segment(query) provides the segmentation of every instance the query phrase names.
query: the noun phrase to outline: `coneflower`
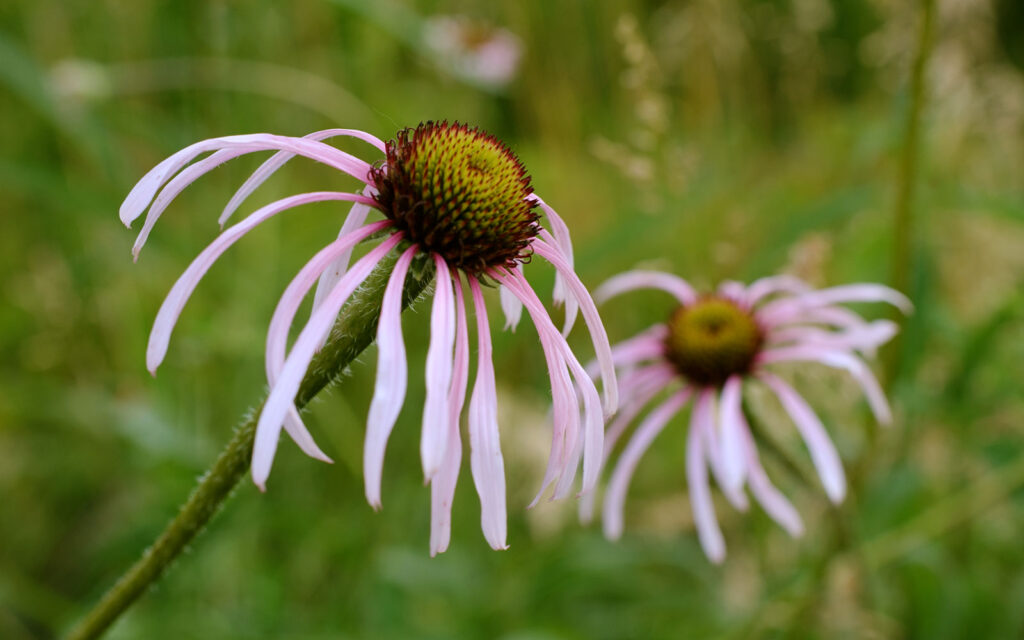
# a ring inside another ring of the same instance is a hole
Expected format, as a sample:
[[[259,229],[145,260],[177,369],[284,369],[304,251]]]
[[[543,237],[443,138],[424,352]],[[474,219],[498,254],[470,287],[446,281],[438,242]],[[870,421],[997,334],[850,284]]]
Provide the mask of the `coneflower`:
[[[592,489],[598,477],[603,449],[603,418],[617,408],[617,385],[607,336],[591,296],[574,271],[569,231],[557,213],[534,193],[523,165],[510,149],[488,133],[458,123],[428,122],[401,131],[387,144],[366,132],[344,129],[320,131],[301,138],[264,134],[221,137],[198,142],[168,157],[138,182],[121,207],[120,216],[127,226],[148,209],[146,220],[133,249],[136,258],[160,214],[187,185],[217,166],[240,155],[267,150],[277,151],[241,186],[220,217],[222,224],[258,186],[293,156],[300,155],[328,165],[364,183],[363,193],[324,191],[291,196],[266,205],[225,231],[193,261],[171,290],[157,314],[147,352],[147,366],[153,373],[166,355],[170,335],[183,306],[206,271],[230,245],[268,218],[308,202],[341,201],[354,202],[338,237],[314,256],[288,285],[271,319],[266,348],[266,373],[271,387],[257,426],[251,471],[256,485],[265,488],[282,427],[308,456],[328,461],[301,420],[294,401],[307,369],[347,299],[388,253],[399,254],[384,292],[377,334],[379,355],[375,389],[369,411],[364,453],[365,494],[372,507],[380,508],[383,452],[406,395],[407,367],[400,320],[403,286],[415,258],[433,265],[436,275],[425,376],[426,396],[422,422],[421,455],[425,479],[432,484],[431,554],[446,550],[450,537],[450,511],[462,455],[460,425],[468,384],[470,347],[466,306],[473,300],[478,344],[476,376],[467,411],[471,470],[481,503],[483,534],[495,550],[507,547],[504,465],[500,447],[490,333],[481,285],[498,284],[508,327],[516,324],[525,304],[540,336],[555,404],[549,481],[575,473],[577,441],[583,448],[583,489]],[[523,265],[536,253],[556,269],[555,302],[565,304],[565,328],[559,332],[523,275]],[[604,404],[565,339],[579,312],[590,331],[603,379]],[[372,164],[322,142],[336,136],[355,137],[372,145],[384,156]],[[319,280],[313,312],[289,351],[286,340],[301,302]],[[351,252],[358,243],[379,237],[383,240],[349,267]],[[538,209],[546,214],[550,232],[541,225]],[[582,428],[576,412],[580,402],[585,408]],[[384,219],[366,222],[374,210]],[[193,163],[204,151],[214,153]]]
[[[613,357],[621,378],[622,409],[609,426],[605,443],[606,459],[627,428],[658,396],[666,395],[637,426],[612,470],[603,505],[603,527],[609,539],[621,537],[625,497],[637,463],[671,419],[692,401],[685,456],[686,477],[699,540],[709,559],[719,563],[725,556],[725,545],[711,502],[708,468],[734,508],[747,508],[746,486],[770,517],[795,537],[803,532],[802,520],[793,506],[770,481],[760,461],[754,439],[741,406],[742,386],[757,382],[774,392],[802,436],[828,497],[835,502],[842,501],[847,486],[839,455],[816,414],[796,390],[770,370],[774,363],[800,361],[847,370],[860,385],[878,422],[887,423],[892,419],[888,403],[872,372],[862,360],[896,333],[896,324],[885,319],[869,322],[840,304],[852,302],[888,302],[909,313],[912,305],[901,293],[877,284],[855,284],[816,290],[795,278],[784,276],[767,277],[748,286],[735,282],[724,282],[715,293],[701,295],[682,278],[668,273],[637,271],[614,276],[595,291],[600,301],[637,288],[661,289],[674,297],[677,305],[667,321],[613,347]],[[584,496],[580,512],[585,521],[592,517],[595,497],[592,493]]]

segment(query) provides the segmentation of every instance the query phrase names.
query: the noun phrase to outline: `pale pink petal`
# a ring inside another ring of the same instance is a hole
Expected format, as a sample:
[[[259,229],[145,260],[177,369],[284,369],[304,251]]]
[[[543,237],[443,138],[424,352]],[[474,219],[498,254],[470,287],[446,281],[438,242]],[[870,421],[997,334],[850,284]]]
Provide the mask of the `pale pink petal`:
[[[468,278],[476,312],[478,340],[478,360],[477,375],[469,407],[469,426],[471,471],[481,503],[481,525],[485,538],[493,549],[506,549],[507,524],[504,470],[497,419],[497,404],[490,336],[486,310],[479,284],[475,278]]]
[[[694,410],[688,432],[686,450],[686,472],[691,504],[699,541],[709,559],[716,564],[722,562],[725,556],[725,543],[715,515],[713,503],[711,498],[706,466],[702,433],[703,429],[698,422],[698,413]]]
[[[666,292],[675,297],[678,302],[683,305],[690,305],[697,301],[697,294],[691,285],[681,278],[672,274],[654,271],[635,270],[619,274],[607,280],[596,289],[594,297],[598,302],[603,303],[623,293],[639,289],[659,289]]]
[[[522,304],[517,297],[504,286],[499,286],[500,304],[506,320],[505,329],[510,329],[514,332],[521,318],[522,312]],[[521,274],[523,267],[521,263],[515,267]]]
[[[774,330],[781,327],[822,325],[847,329],[859,329],[867,324],[863,317],[852,311],[843,307],[829,306],[802,310],[798,313],[787,315],[778,315],[778,320],[770,321],[758,315],[757,318],[760,324],[770,330]]]
[[[583,397],[584,411],[584,442],[573,447],[569,462],[556,487],[555,498],[565,497],[571,489],[578,461],[578,455],[582,452],[583,466],[583,492],[590,491],[596,483],[600,470],[600,461],[603,450],[603,417],[600,408],[600,401],[593,383],[566,342],[564,337],[555,328],[537,296],[521,274],[513,272],[495,275],[499,282],[511,288],[524,304],[533,321],[541,340],[557,347],[576,382],[576,387]],[[572,287],[571,279],[567,279]]]
[[[313,302],[312,309],[318,308],[322,300],[344,274],[348,267],[351,257],[351,250],[337,257],[334,261],[322,274],[317,284]],[[365,201],[353,204],[343,223],[338,235],[339,238],[344,236],[363,225],[369,213],[373,207],[371,203]],[[372,200],[372,195],[377,191],[372,187],[368,186],[363,190],[363,194]]]
[[[812,288],[805,282],[791,275],[779,275],[762,278],[752,283],[747,289],[745,300],[748,307],[753,307],[769,296],[779,293],[792,293],[797,294],[809,292]]]
[[[548,219],[554,244],[560,249],[568,264],[574,267],[574,251],[568,226],[555,210],[548,205],[538,195],[532,194],[544,211]],[[565,318],[563,330],[563,335],[568,336],[574,324],[578,311],[578,302],[572,293],[566,286],[563,276],[556,272],[553,293],[553,298],[556,304],[565,301]]]
[[[430,480],[437,472],[443,460],[448,441],[449,403],[449,389],[451,380],[456,322],[454,307],[451,276],[446,262],[439,255],[433,254],[436,275],[434,299],[431,314],[431,335],[426,360],[425,380],[426,384],[426,395],[423,413],[421,437],[421,457],[425,479]]]
[[[803,533],[803,524],[798,512],[784,495],[772,484],[760,462],[755,443],[744,418],[740,415],[744,452],[747,460],[748,474],[748,483],[755,498],[769,516],[793,537],[800,537]]]
[[[373,234],[389,227],[391,223],[387,221],[380,221],[366,226],[346,236],[335,241],[320,251],[306,264],[292,280],[279,300],[269,325],[266,348],[265,363],[268,381],[273,384],[284,365],[289,331],[300,304],[324,269],[341,253],[349,251],[357,244]]]
[[[719,285],[718,294],[723,297],[727,298],[740,305],[745,305],[746,297],[746,287],[741,283],[734,281],[724,281]]]
[[[719,420],[721,439],[721,450],[724,479],[728,486],[730,491],[741,491],[746,476],[746,458],[744,454],[741,430],[742,430],[741,404],[742,378],[736,374],[726,380],[721,392],[719,410]]]
[[[633,336],[612,346],[611,350],[613,362],[617,367],[626,368],[645,358],[663,357],[664,343],[668,333],[668,327],[664,324],[657,324]],[[596,379],[600,374],[599,363],[595,360],[590,360],[585,367],[587,374]],[[621,380],[619,386],[620,396],[626,393]],[[657,351],[659,346],[662,351]]]
[[[793,420],[802,436],[821,479],[827,495],[835,503],[841,502],[845,495],[846,483],[841,461],[835,448],[818,417],[802,397],[787,384],[775,375],[763,371],[759,376],[774,392],[787,412]]]
[[[169,181],[152,202],[143,227],[132,248],[133,258],[137,260],[139,254],[156,222],[170,203],[189,185],[199,178],[218,166],[248,152],[243,148],[237,149],[221,149],[209,156],[188,166]]]
[[[461,462],[462,448],[460,429],[460,419],[467,389],[469,362],[469,345],[466,309],[462,286],[459,275],[455,272],[454,279],[455,302],[457,319],[455,352],[449,400],[450,409],[448,443],[440,470],[431,482],[431,521],[430,552],[432,556],[447,550],[450,541],[451,527],[451,510]]]
[[[655,438],[663,430],[666,425],[685,405],[691,394],[687,388],[674,394],[650,413],[638,427],[620,457],[612,473],[603,507],[603,526],[605,535],[612,540],[620,538],[623,530],[625,498],[636,466]]]
[[[402,238],[403,233],[397,232],[372,250],[354,266],[338,284],[300,333],[276,380],[271,378],[271,389],[257,424],[252,460],[252,477],[257,486],[263,489],[270,471],[283,422],[288,411],[294,408],[293,402],[325,327],[334,323],[341,308],[352,293],[363,281],[380,261]],[[272,365],[268,363],[268,368],[273,373]]]
[[[860,385],[877,420],[884,425],[892,424],[891,410],[884,393],[872,372],[859,358],[848,353],[815,346],[800,346],[798,347],[782,347],[764,351],[759,357],[759,362],[763,364],[787,361],[815,361],[830,367],[842,369],[850,373]]]
[[[349,174],[364,182],[369,180],[368,173],[371,167],[368,163],[328,145],[319,142],[269,134],[254,134],[222,137],[200,141],[174,154],[159,164],[139,181],[127,196],[120,209],[120,217],[127,226],[146,210],[159,188],[177,172],[199,154],[209,151],[225,150],[220,158],[227,158],[230,153],[237,151],[244,153],[275,149],[288,150],[315,160]],[[151,210],[133,250],[136,256],[160,212]],[[199,171],[193,171],[188,176],[189,182],[199,177]],[[207,162],[203,166],[207,171],[220,162]],[[184,180],[174,186],[179,191],[187,184]]]
[[[368,503],[375,509],[381,508],[381,488],[382,470],[387,442],[404,402],[407,386],[407,364],[401,324],[401,306],[406,276],[418,247],[414,245],[404,251],[396,263],[387,283],[382,301],[377,333],[378,361],[374,392],[368,414],[363,458],[364,470],[364,489]]]
[[[717,413],[716,408],[717,390],[706,388],[700,391],[695,402],[691,423],[698,428],[702,436],[710,469],[727,500],[738,510],[745,511],[748,506],[748,502],[742,490],[742,486],[738,488],[727,483],[725,468],[716,426]]]
[[[278,213],[303,204],[328,200],[351,200],[361,197],[354,194],[333,192],[317,192],[292,196],[270,204],[255,212],[242,221],[223,232],[205,249],[196,257],[171,289],[158,312],[150,337],[146,357],[148,370],[153,373],[165,357],[171,333],[184,306],[201,279],[217,259],[236,241],[265,220]]]
[[[539,325],[538,329],[549,377],[552,392],[553,424],[551,451],[541,488],[528,507],[533,509],[549,485],[557,479],[566,466],[575,446],[579,431],[578,399],[561,350],[548,337]],[[504,271],[494,270],[488,274],[500,283],[503,290],[516,297],[521,305],[524,294],[520,292],[520,281]],[[513,273],[522,274],[514,269]]]
[[[774,347],[790,343],[794,346],[805,345],[837,350],[856,350],[867,355],[873,355],[878,347],[892,339],[898,331],[898,324],[888,320],[879,320],[840,332],[826,330],[814,327],[798,326],[783,327],[770,331],[767,336],[770,345]]]
[[[665,342],[662,336],[653,335],[651,336],[639,336],[616,345],[612,350],[612,360],[619,367],[634,365],[647,360],[662,360],[665,355]]]
[[[769,322],[777,322],[779,318],[794,316],[807,309],[827,306],[839,303],[864,302],[887,302],[907,314],[912,312],[913,306],[909,299],[901,293],[884,285],[864,283],[838,286],[809,292],[799,295],[773,301],[765,305],[760,312]]]
[[[333,460],[324,453],[318,446],[310,433],[302,421],[298,412],[293,406],[286,415],[284,423],[284,429],[299,447],[301,451],[310,457],[329,463],[333,463]]]
[[[616,445],[626,429],[655,396],[666,388],[674,379],[676,375],[674,370],[664,365],[653,365],[635,372],[620,381],[620,390],[628,400],[620,409],[606,431],[604,451],[602,458],[602,465],[607,463]],[[580,520],[584,523],[589,523],[593,517],[597,491],[586,492],[580,499],[579,510]]]
[[[612,359],[607,334],[593,300],[587,290],[561,252],[541,239],[535,239],[532,245],[536,253],[552,264],[564,276],[567,285],[580,304],[580,310],[590,333],[596,356],[600,366],[604,399],[605,415],[611,415],[618,407],[618,392],[615,369]],[[540,236],[550,235],[543,231]],[[525,284],[525,278],[521,281]]]
[[[296,155],[286,151],[280,151],[264,162],[245,182],[237,191],[227,204],[218,220],[219,224],[223,225],[248,197],[272,175]],[[328,129],[307,134],[304,139],[319,141],[338,136],[350,136],[364,141],[372,145],[382,152],[386,151],[385,144],[375,136],[365,132],[349,129]]]
[[[545,490],[564,469],[574,450],[579,432],[578,398],[568,370],[563,351],[557,346],[558,340],[552,340],[546,328],[553,325],[543,320],[547,315],[542,308],[527,307],[537,329],[547,365],[553,398],[553,429],[551,454],[540,491],[528,507],[533,508]],[[490,273],[502,286],[519,300],[520,304],[531,299],[522,286],[525,280],[520,271],[511,272],[495,270]]]

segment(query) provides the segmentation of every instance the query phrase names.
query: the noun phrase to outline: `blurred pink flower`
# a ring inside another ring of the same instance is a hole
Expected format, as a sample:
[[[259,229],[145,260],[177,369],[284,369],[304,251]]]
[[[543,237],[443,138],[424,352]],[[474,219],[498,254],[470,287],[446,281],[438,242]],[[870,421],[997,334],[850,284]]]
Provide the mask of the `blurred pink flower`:
[[[878,382],[860,356],[869,356],[897,332],[896,324],[887,320],[867,321],[840,304],[852,302],[888,302],[909,313],[912,304],[899,292],[877,284],[856,284],[816,290],[794,277],[778,276],[761,279],[748,286],[735,282],[724,282],[714,295],[699,295],[685,280],[665,272],[633,271],[615,276],[599,287],[594,295],[600,302],[627,291],[643,288],[661,289],[674,297],[679,305],[667,323],[654,326],[611,349],[621,377],[622,408],[607,430],[605,445],[606,459],[633,420],[663,391],[669,394],[637,426],[612,471],[603,504],[603,527],[609,539],[621,537],[625,497],[637,463],[666,424],[692,400],[693,404],[686,446],[686,475],[699,540],[708,558],[717,563],[725,557],[725,544],[715,516],[708,481],[708,468],[731,504],[742,511],[748,507],[744,485],[772,519],[796,537],[804,530],[799,513],[766,476],[741,406],[741,386],[754,380],[765,384],[777,397],[804,439],[828,497],[834,502],[842,501],[846,488],[841,461],[820,420],[799,393],[769,370],[774,362],[814,362],[849,372],[861,387],[878,422],[891,422],[890,408]],[[593,517],[594,493],[583,496],[581,515],[585,521]]]
[[[434,16],[425,21],[423,37],[426,49],[433,54],[439,64],[458,77],[491,90],[502,89],[515,78],[522,55],[522,42],[516,35],[505,29],[491,26],[464,16]]]
[[[391,250],[400,254],[385,289],[377,332],[378,364],[375,389],[369,411],[364,454],[365,493],[370,505],[379,509],[384,448],[404,400],[408,373],[400,319],[403,286],[415,255],[425,256],[436,268],[436,284],[431,313],[431,336],[427,355],[421,445],[422,466],[432,494],[431,554],[446,550],[450,539],[451,505],[462,457],[459,425],[468,385],[470,347],[465,286],[476,310],[478,350],[476,378],[467,411],[471,470],[481,502],[483,534],[494,549],[506,548],[505,480],[496,413],[496,395],[489,326],[480,283],[485,277],[500,284],[501,304],[509,327],[514,327],[525,305],[540,337],[556,404],[551,467],[559,476],[573,474],[579,459],[569,455],[580,441],[584,449],[584,488],[594,487],[602,460],[604,415],[616,411],[617,387],[607,336],[591,297],[574,271],[569,231],[557,213],[533,193],[528,175],[516,156],[492,135],[466,125],[428,122],[399,132],[388,144],[363,131],[340,129],[322,130],[301,138],[262,134],[221,137],[198,142],[165,159],[138,182],[121,206],[120,217],[127,226],[148,209],[147,217],[132,251],[136,257],[161,213],[186,186],[219,165],[240,155],[268,150],[277,151],[240,188],[219,217],[222,225],[252,192],[294,155],[305,156],[354,177],[366,185],[362,193],[324,191],[295,195],[267,204],[225,231],[197,257],[171,289],[156,317],[147,352],[147,367],[153,373],[166,355],[170,335],[183,306],[206,271],[230,245],[268,218],[302,204],[327,201],[354,202],[337,239],[314,256],[289,284],[273,315],[267,337],[266,370],[271,389],[258,421],[251,470],[256,485],[265,488],[282,427],[309,456],[329,462],[305,427],[293,402],[300,383],[346,300]],[[564,333],[557,329],[523,275],[523,264],[533,253],[547,259],[556,269],[555,301],[566,306]],[[597,390],[564,339],[580,312],[590,331],[604,381],[604,413]],[[358,138],[382,153],[375,165],[322,142],[337,135]],[[319,279],[312,314],[289,352],[288,333],[303,298]],[[359,243],[383,233],[384,240],[349,267],[352,250]],[[587,409],[581,434],[576,409],[581,399]],[[550,232],[539,224],[538,205],[547,216]],[[367,224],[367,216],[376,209],[385,219]],[[204,151],[212,154],[193,162]]]

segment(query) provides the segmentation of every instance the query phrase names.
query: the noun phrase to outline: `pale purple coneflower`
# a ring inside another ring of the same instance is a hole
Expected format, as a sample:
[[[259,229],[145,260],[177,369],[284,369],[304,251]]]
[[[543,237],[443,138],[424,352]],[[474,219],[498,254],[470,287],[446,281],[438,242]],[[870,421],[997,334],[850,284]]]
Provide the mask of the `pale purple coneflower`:
[[[599,302],[637,288],[661,289],[674,297],[678,305],[669,320],[613,347],[613,359],[620,375],[621,409],[609,426],[605,441],[606,460],[632,422],[662,394],[667,394],[637,426],[612,469],[603,504],[603,525],[606,536],[617,540],[623,529],[625,496],[637,463],[670,420],[692,401],[685,457],[686,477],[698,538],[707,556],[716,563],[724,558],[725,546],[712,503],[708,475],[709,468],[728,501],[740,511],[748,508],[745,485],[769,516],[793,536],[802,535],[803,525],[797,510],[770,481],[762,465],[741,404],[742,386],[756,380],[771,390],[796,425],[829,498],[838,504],[845,496],[846,486],[841,460],[819,418],[800,394],[770,369],[775,362],[814,362],[849,372],[861,387],[878,422],[890,423],[891,412],[882,389],[861,356],[869,356],[897,332],[896,324],[885,319],[869,322],[840,304],[855,302],[888,302],[909,313],[912,304],[901,293],[878,284],[854,284],[818,290],[791,276],[767,277],[746,286],[737,282],[724,282],[714,294],[702,295],[683,279],[663,272],[635,271],[614,276],[594,292]],[[595,498],[593,492],[583,497],[580,510],[583,520],[592,518]]]
[[[404,400],[408,373],[400,319],[403,286],[415,256],[433,263],[436,275],[425,376],[426,397],[422,420],[421,457],[426,480],[432,484],[431,554],[446,550],[450,540],[451,505],[461,461],[460,419],[468,386],[470,350],[466,307],[470,299],[475,310],[478,347],[476,377],[467,412],[471,470],[481,503],[483,535],[494,549],[506,548],[505,480],[496,413],[496,395],[490,335],[481,284],[497,283],[508,327],[515,327],[525,305],[539,334],[555,401],[551,459],[544,487],[564,475],[575,474],[577,440],[584,444],[583,487],[590,490],[599,478],[605,416],[617,410],[617,386],[607,336],[592,298],[575,273],[569,231],[559,215],[534,193],[523,165],[507,146],[485,132],[459,124],[429,122],[401,131],[387,143],[365,132],[345,129],[322,130],[301,138],[264,134],[230,136],[200,141],[168,157],[138,182],[121,207],[121,219],[127,226],[148,209],[146,220],[133,249],[136,258],[161,212],[187,185],[215,167],[240,155],[268,150],[277,151],[240,188],[219,217],[222,224],[256,188],[295,154],[333,167],[365,184],[362,193],[325,191],[295,195],[268,204],[226,230],[196,258],[172,288],[157,314],[147,351],[147,367],[153,373],[166,355],[170,334],[188,297],[214,261],[234,242],[268,218],[303,204],[328,201],[354,202],[337,239],[315,255],[289,284],[273,315],[267,337],[266,370],[271,389],[257,423],[251,470],[254,483],[265,489],[282,427],[309,456],[329,462],[303,423],[294,403],[302,378],[347,299],[386,255],[395,250],[399,255],[384,291],[377,333],[378,359],[375,388],[369,411],[364,453],[365,494],[372,507],[380,509],[382,468],[386,443]],[[556,271],[554,301],[565,304],[565,327],[559,332],[523,275],[523,264],[535,253],[551,263]],[[604,404],[565,339],[579,313],[590,331],[603,379]],[[336,136],[353,137],[373,145],[381,154],[373,164],[322,142]],[[302,300],[319,280],[310,318],[288,351],[287,336]],[[349,267],[352,250],[360,242],[383,234],[384,240]],[[540,225],[537,207],[545,212],[551,232]],[[587,408],[581,427],[576,409],[580,401]],[[373,210],[384,215],[381,221],[366,222]],[[212,154],[193,162],[204,151]]]

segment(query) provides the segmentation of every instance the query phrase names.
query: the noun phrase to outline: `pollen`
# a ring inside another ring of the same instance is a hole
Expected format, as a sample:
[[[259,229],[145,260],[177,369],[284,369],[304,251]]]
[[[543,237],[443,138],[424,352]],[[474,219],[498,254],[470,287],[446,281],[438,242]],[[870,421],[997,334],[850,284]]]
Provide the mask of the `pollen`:
[[[520,161],[506,145],[487,132],[463,124],[443,122],[425,122],[413,129],[402,130],[386,146],[386,161],[372,170],[371,176],[379,193],[375,198],[381,210],[410,241],[419,245],[423,250],[441,255],[450,267],[477,274],[494,267],[514,265],[528,256],[530,240],[537,234],[537,204],[529,177]]]
[[[668,323],[669,334],[666,340],[666,355],[681,374],[694,384],[702,386],[720,386],[732,375],[749,373],[763,342],[763,333],[752,315],[729,300],[710,296],[688,306],[681,307],[674,312]]]

